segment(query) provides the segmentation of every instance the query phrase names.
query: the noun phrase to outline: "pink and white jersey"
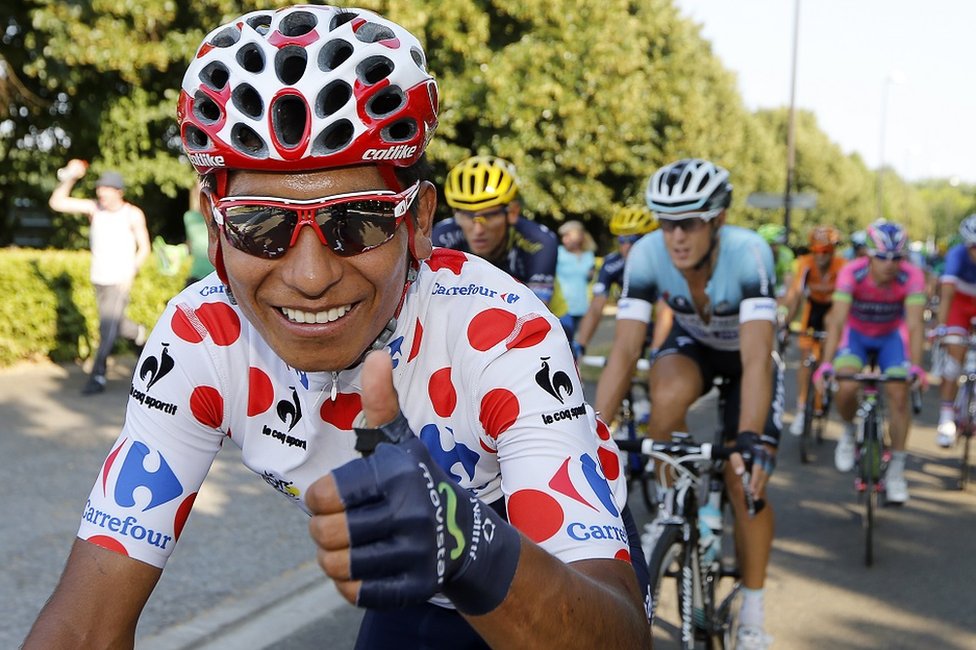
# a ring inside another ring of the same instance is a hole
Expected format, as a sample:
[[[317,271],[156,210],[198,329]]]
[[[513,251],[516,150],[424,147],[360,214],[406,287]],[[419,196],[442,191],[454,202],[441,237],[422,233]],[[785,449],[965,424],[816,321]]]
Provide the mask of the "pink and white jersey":
[[[560,324],[533,292],[483,260],[457,251],[436,248],[411,286],[387,347],[393,361],[395,383],[406,418],[438,464],[462,485],[489,504],[504,497],[509,521],[563,562],[592,558],[616,558],[629,561],[628,540],[620,513],[627,499],[619,457],[607,429],[584,401],[582,385]],[[353,426],[362,421],[359,368],[333,373],[304,373],[283,364],[233,303],[214,274],[175,296],[159,320],[145,348],[133,378],[124,427],[102,467],[82,515],[79,537],[160,568],[172,552],[214,457],[227,439],[240,447],[245,464],[295,505],[305,510],[304,494],[312,482],[357,456]]]
[[[852,303],[847,323],[849,327],[866,336],[883,336],[896,330],[903,323],[906,304],[925,304],[925,279],[922,270],[906,261],[900,262],[899,271],[892,282],[882,287],[876,284],[869,271],[870,257],[862,257],[845,264],[838,274],[832,301]]]

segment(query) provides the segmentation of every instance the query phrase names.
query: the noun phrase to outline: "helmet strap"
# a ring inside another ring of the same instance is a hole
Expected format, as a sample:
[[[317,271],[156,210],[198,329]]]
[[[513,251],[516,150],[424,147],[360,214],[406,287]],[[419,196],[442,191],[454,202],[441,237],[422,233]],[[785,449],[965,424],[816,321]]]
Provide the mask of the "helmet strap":
[[[703,256],[692,268],[693,271],[699,271],[707,265],[705,264],[710,264],[713,253],[717,247],[719,238],[718,233],[719,227],[713,227],[711,231],[710,245],[707,251]]]

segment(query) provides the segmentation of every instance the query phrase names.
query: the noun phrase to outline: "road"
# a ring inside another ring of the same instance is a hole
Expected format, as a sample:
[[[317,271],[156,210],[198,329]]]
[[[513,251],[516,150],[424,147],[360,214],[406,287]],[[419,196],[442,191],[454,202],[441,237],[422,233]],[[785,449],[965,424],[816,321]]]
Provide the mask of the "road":
[[[800,465],[795,440],[786,433],[769,495],[777,516],[777,531],[766,592],[768,626],[779,648],[976,648],[976,564],[971,547],[976,536],[976,487],[964,494],[956,488],[957,454],[934,446],[935,391],[929,391],[911,438],[908,470],[913,499],[906,505],[880,511],[875,567],[864,567],[861,513],[849,476],[839,475],[832,467],[832,449],[839,427],[832,423],[826,443],[813,464]],[[236,448],[230,444],[220,453],[198,498],[186,531],[142,617],[136,646],[146,650],[185,648],[302,650],[315,647],[351,648],[360,612],[343,602],[315,565],[304,516],[241,464]],[[0,464],[7,482],[0,503],[0,553],[6,566],[0,577],[0,647],[17,647],[56,583],[94,477],[121,424],[132,359],[121,358],[111,369],[109,391],[86,399],[77,394],[85,379],[81,368],[73,365],[33,364],[0,371]],[[665,610],[655,630],[656,648],[672,648],[673,612]],[[696,407],[692,422],[710,422],[715,403],[706,397]],[[643,506],[636,497],[631,501],[637,518],[647,520]],[[790,372],[786,398],[792,404],[792,376]]]

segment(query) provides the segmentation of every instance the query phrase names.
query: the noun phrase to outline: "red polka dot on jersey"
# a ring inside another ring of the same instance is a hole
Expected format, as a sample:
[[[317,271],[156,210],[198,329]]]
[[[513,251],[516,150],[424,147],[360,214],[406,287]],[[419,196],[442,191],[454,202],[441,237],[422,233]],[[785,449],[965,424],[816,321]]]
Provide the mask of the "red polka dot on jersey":
[[[247,415],[250,417],[266,412],[272,405],[274,398],[274,389],[270,378],[265,372],[258,368],[254,367],[249,367],[249,385]]]
[[[520,405],[517,397],[509,390],[498,388],[490,391],[483,397],[481,402],[479,419],[486,433],[492,438],[496,438],[514,424],[520,414]]]
[[[620,549],[614,556],[615,559],[624,561],[630,563],[631,561],[631,556],[628,549]]]
[[[479,442],[482,449],[488,453],[493,454],[497,454],[497,450],[493,448],[486,444],[486,443],[483,439],[479,437]]]
[[[361,395],[354,393],[337,393],[335,400],[327,399],[320,408],[320,415],[322,420],[342,430],[351,430],[356,418],[362,411]]]
[[[434,410],[437,415],[441,417],[446,418],[452,415],[457,405],[457,394],[451,379],[451,367],[446,367],[434,372],[431,376],[428,383],[428,393]]]
[[[597,434],[600,439],[605,441],[611,439],[611,434],[609,429],[607,425],[606,425],[598,416],[596,420],[597,426]]]
[[[197,421],[204,425],[215,429],[219,427],[223,420],[223,399],[218,390],[210,386],[199,386],[194,388],[190,396],[190,409]]]
[[[239,317],[232,307],[224,303],[211,302],[205,303],[196,309],[197,316],[203,324],[215,344],[219,346],[228,346],[237,341],[241,332],[241,322]]]
[[[442,248],[437,248],[432,252],[431,256],[427,258],[426,263],[433,271],[438,271],[442,269],[449,269],[456,275],[460,275],[461,270],[467,259],[464,253],[455,250]]]
[[[197,493],[192,493],[183,500],[177,510],[174,520],[174,538],[178,541],[183,529],[192,509]]]
[[[514,330],[517,319],[513,313],[501,309],[493,308],[482,311],[470,321],[467,330],[467,335],[470,345],[477,350],[486,351],[508,338]]]
[[[108,550],[121,554],[125,556],[130,556],[123,544],[114,538],[104,535],[94,535],[85,540]]]
[[[203,335],[194,328],[186,314],[182,309],[177,309],[174,313],[171,322],[171,328],[175,335],[187,342],[195,344],[200,343],[203,339]]]
[[[553,536],[561,529],[564,519],[564,513],[556,499],[542,491],[531,489],[523,489],[512,494],[507,503],[507,510],[510,523],[536,543],[544,542]]]
[[[416,322],[412,344],[407,361],[410,362],[419,354],[421,343],[423,336],[423,326],[418,318]]]
[[[614,451],[602,446],[598,448],[598,455],[601,467],[607,480],[612,481],[616,480],[620,474],[620,456]]]
[[[551,326],[547,320],[540,316],[536,316],[522,322],[517,327],[517,332],[506,343],[506,348],[510,349],[517,348],[527,348],[532,347],[542,342],[551,330]]]

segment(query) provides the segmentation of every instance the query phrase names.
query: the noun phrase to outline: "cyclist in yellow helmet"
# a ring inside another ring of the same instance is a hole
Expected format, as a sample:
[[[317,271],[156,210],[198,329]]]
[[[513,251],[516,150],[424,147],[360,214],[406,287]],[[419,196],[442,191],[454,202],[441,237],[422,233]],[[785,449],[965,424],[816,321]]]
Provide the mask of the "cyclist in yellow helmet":
[[[617,239],[618,251],[607,255],[600,269],[597,279],[592,288],[592,298],[587,312],[579,323],[573,344],[574,354],[578,357],[583,354],[598,326],[612,286],[623,287],[623,281],[625,261],[633,244],[644,235],[658,229],[658,223],[652,212],[644,206],[624,206],[617,209],[610,221],[609,227],[611,232]],[[654,350],[654,342],[661,342],[670,326],[670,309],[662,302],[655,306],[655,325],[648,328],[648,333],[654,332],[654,339],[647,342]],[[663,327],[664,333],[657,337]]]
[[[518,197],[518,178],[513,164],[496,156],[475,156],[462,161],[449,172],[444,190],[446,202],[454,211],[453,217],[439,222],[433,227],[432,240],[434,245],[458,250],[484,258],[525,284],[542,300],[552,307],[559,240],[554,232],[542,225],[521,217],[521,207]]]

